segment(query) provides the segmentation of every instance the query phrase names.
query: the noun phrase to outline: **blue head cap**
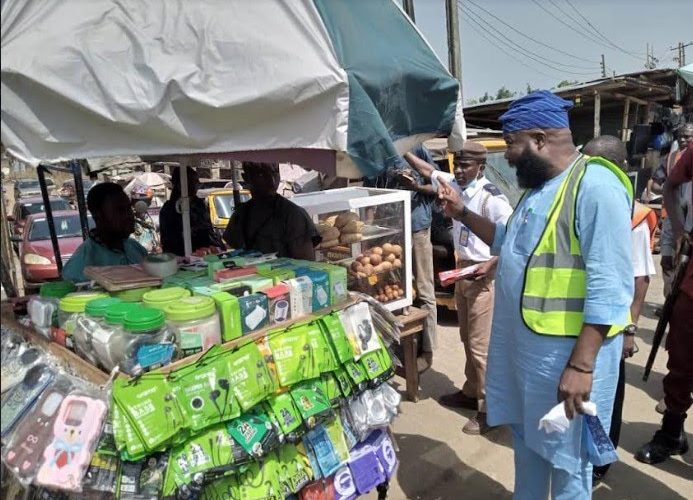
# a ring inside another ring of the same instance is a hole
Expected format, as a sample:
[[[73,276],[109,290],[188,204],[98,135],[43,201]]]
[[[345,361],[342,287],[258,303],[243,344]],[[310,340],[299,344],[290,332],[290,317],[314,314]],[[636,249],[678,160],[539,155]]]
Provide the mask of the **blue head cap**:
[[[555,128],[569,128],[568,110],[573,107],[572,102],[565,100],[546,90],[539,90],[531,93],[513,102],[506,113],[500,117],[504,133],[510,133],[522,130],[538,128],[544,129]]]

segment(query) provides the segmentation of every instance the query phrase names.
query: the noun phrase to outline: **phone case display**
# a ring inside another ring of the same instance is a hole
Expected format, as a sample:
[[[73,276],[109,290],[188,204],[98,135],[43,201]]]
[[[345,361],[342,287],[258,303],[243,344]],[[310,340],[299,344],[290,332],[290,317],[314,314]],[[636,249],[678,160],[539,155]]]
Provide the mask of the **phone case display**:
[[[395,372],[388,346],[392,332],[378,330],[379,317],[390,314],[381,304],[360,302],[306,321],[288,322],[258,338],[235,347],[213,345],[194,361],[167,370],[155,369],[131,378],[122,375],[113,380],[109,406],[95,393],[84,389],[74,377],[64,374],[48,362],[31,367],[22,381],[2,398],[3,428],[6,432],[2,460],[24,485],[32,484],[55,490],[129,498],[282,498],[308,495],[312,489],[328,485],[348,498],[367,493],[389,477],[396,461],[388,436],[379,430],[390,424],[397,412],[400,395],[385,382]],[[96,321],[101,314],[115,325],[110,341],[115,356],[119,351],[116,339],[143,339],[157,332],[164,313],[159,309],[115,301],[109,304],[98,302],[90,307]],[[291,287],[280,282],[270,294],[261,294],[270,313],[291,308]],[[331,293],[328,273],[319,270],[314,278],[325,294]],[[3,352],[27,350],[14,345],[22,342],[3,334]],[[311,308],[316,297],[312,287],[302,298]]]
[[[292,201],[305,209],[313,219],[322,237],[316,256],[319,261],[338,264],[346,268],[348,274],[347,285],[350,290],[366,293],[386,305],[389,310],[399,309],[412,304],[411,205],[410,193],[406,191],[354,187],[314,193],[300,194],[293,197]]]
[[[53,426],[53,433],[52,440],[43,453],[44,463],[39,469],[36,478],[36,482],[41,485],[71,491],[81,491],[83,478],[91,459],[91,450],[101,433],[102,426],[107,410],[107,406],[103,401],[86,396],[76,395],[69,395],[62,402]]]

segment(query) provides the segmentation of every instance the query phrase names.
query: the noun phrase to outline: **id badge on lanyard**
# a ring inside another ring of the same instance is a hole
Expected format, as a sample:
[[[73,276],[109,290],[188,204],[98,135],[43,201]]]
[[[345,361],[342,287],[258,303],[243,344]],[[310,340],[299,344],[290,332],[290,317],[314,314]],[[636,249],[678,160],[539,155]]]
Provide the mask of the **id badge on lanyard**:
[[[461,247],[467,247],[469,243],[470,231],[467,227],[463,226],[462,225],[460,232],[459,243]]]

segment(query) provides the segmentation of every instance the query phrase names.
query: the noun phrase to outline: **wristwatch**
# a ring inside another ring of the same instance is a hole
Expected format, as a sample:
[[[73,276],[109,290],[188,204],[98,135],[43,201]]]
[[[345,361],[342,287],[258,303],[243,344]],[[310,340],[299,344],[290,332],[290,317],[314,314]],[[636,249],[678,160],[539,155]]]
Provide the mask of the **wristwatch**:
[[[637,330],[637,326],[634,324],[628,324],[623,330],[623,334],[626,336],[633,336],[636,334]]]

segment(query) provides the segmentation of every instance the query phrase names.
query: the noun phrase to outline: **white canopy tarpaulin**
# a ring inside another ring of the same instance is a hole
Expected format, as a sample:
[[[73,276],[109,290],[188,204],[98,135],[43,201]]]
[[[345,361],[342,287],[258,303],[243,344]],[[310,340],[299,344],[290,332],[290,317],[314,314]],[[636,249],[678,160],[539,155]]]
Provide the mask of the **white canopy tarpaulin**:
[[[206,155],[248,160],[271,159],[350,176],[375,175],[416,139],[464,132],[458,85],[405,14],[390,0],[258,0],[252,1],[230,0],[66,0],[58,2],[35,0],[5,0],[2,4],[2,141],[12,155],[31,164],[120,155]]]

